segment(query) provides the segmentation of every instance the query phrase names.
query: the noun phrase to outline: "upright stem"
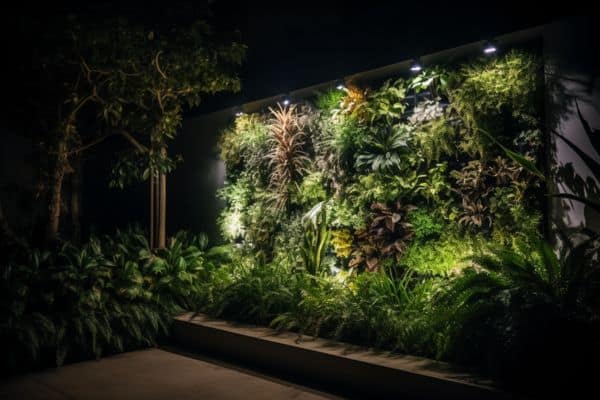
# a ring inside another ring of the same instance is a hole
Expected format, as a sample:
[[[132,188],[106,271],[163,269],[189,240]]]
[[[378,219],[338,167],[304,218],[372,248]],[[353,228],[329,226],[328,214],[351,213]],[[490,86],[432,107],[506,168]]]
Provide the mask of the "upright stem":
[[[155,186],[154,171],[150,171],[150,177],[149,181],[150,185],[150,206],[149,210],[150,214],[150,248],[153,249],[156,247],[155,232]]]
[[[79,243],[81,238],[81,226],[80,222],[81,212],[81,167],[82,165],[80,156],[76,156],[73,161],[73,173],[71,177],[71,209],[72,231],[72,238],[75,243]]]
[[[65,174],[68,165],[67,150],[67,146],[64,138],[59,140],[57,148],[57,157],[53,173],[51,179],[51,195],[49,205],[49,218],[46,233],[46,242],[52,242],[56,240],[58,236],[62,201],[62,188]]]
[[[159,177],[160,199],[159,217],[158,230],[158,241],[157,246],[160,250],[166,247],[166,174],[161,172]]]

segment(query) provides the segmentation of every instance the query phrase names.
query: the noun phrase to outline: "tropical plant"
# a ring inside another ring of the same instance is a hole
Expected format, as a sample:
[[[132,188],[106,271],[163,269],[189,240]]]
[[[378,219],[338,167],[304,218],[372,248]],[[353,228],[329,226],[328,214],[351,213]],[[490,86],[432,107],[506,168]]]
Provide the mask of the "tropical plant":
[[[267,150],[267,140],[269,132],[269,128],[266,122],[262,116],[258,114],[243,114],[235,118],[235,123],[233,127],[224,131],[221,136],[219,144],[221,158],[226,164],[228,174],[244,168],[247,172],[258,174],[263,164],[263,160]]]
[[[412,89],[417,93],[425,91],[430,91],[433,98],[438,98],[446,94],[449,82],[449,73],[438,65],[431,68],[428,68],[410,80],[408,85],[408,89]]]
[[[558,363],[552,363],[552,359],[567,360],[572,356],[569,341],[574,340],[586,330],[598,331],[598,307],[600,298],[596,289],[600,278],[598,258],[598,241],[588,240],[570,248],[566,256],[559,261],[551,246],[539,241],[535,250],[525,244],[519,250],[503,249],[494,250],[491,254],[479,254],[473,258],[479,269],[466,270],[464,274],[453,281],[450,289],[440,298],[443,305],[439,313],[444,316],[447,342],[442,351],[463,362],[478,362],[513,380],[521,375],[508,370],[517,367],[521,372],[534,370],[541,372],[526,378],[533,380],[567,373]],[[554,349],[551,355],[546,350],[550,348]],[[517,366],[513,361],[517,359],[521,363]],[[479,347],[473,347],[471,343],[477,343]],[[556,374],[557,365],[560,372]]]
[[[14,254],[7,264],[2,263],[2,274],[0,283],[2,287],[0,335],[2,339],[2,372],[11,372],[52,364],[60,366],[65,361],[82,359],[156,344],[157,337],[167,333],[171,317],[180,310],[193,308],[193,303],[200,288],[200,279],[204,273],[204,260],[201,249],[206,245],[206,237],[195,237],[181,233],[171,239],[167,248],[157,255],[151,253],[144,232],[138,229],[129,229],[110,236],[92,238],[81,247],[66,243],[53,252],[42,252],[35,249],[25,249],[28,253]]]
[[[269,187],[274,191],[276,209],[282,209],[287,205],[290,194],[290,186],[309,172],[310,158],[304,148],[306,143],[306,135],[302,121],[297,112],[296,105],[284,106],[278,103],[278,109],[268,108],[273,116],[269,126],[270,132],[269,141],[271,148],[266,156],[270,169]]]
[[[407,219],[407,213],[415,207],[411,206],[403,206],[400,201],[396,201],[391,206],[381,203],[372,203],[371,210],[373,216],[366,229],[357,232],[356,237],[356,246],[348,267],[354,268],[364,266],[367,270],[372,271],[377,269],[385,258],[398,259],[405,250],[414,236],[411,226]]]
[[[450,114],[457,115],[461,122],[462,149],[470,155],[484,155],[492,143],[488,135],[482,135],[481,129],[491,132],[494,139],[506,143],[506,139],[501,136],[507,131],[514,130],[515,123],[526,129],[537,128],[539,124],[537,116],[539,112],[536,97],[539,93],[540,81],[539,64],[534,56],[517,51],[512,51],[502,57],[477,64],[464,65],[460,71],[450,77],[452,82],[448,91]],[[510,126],[509,130],[504,128]]]
[[[322,273],[322,263],[329,241],[331,233],[327,226],[327,220],[326,203],[323,201],[318,203],[308,212],[302,218],[305,228],[305,233],[303,243],[301,250],[305,270],[312,275],[318,275]]]
[[[428,240],[438,238],[444,229],[444,222],[440,216],[434,211],[422,208],[423,209],[415,209],[408,212],[407,217],[413,231],[416,241],[422,243]]]
[[[392,125],[400,120],[406,108],[405,100],[406,90],[406,83],[402,78],[395,81],[389,80],[384,83],[378,90],[371,93],[367,96],[367,102],[363,104],[365,114],[367,119],[370,124],[382,123],[386,125]]]
[[[306,175],[298,186],[296,191],[292,195],[292,202],[304,206],[310,206],[327,199],[327,194],[323,186],[323,172],[317,171]]]
[[[374,128],[372,137],[366,140],[362,147],[361,153],[356,157],[356,168],[360,170],[371,170],[377,172],[398,172],[403,166],[403,159],[402,155],[408,151],[409,147],[409,139],[411,131],[406,125],[399,125],[395,127],[388,127],[384,129]]]
[[[352,251],[353,236],[349,230],[343,229],[331,230],[331,244],[336,255],[338,257],[343,259],[349,257]]]

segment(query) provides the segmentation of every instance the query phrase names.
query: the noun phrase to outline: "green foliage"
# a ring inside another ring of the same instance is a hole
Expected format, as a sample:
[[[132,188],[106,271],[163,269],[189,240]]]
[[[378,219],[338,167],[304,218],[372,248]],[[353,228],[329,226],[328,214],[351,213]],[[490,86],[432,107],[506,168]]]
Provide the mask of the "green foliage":
[[[439,215],[437,215],[434,211],[426,209],[415,209],[408,212],[408,221],[411,225],[413,231],[415,235],[415,240],[421,243],[430,239],[437,239],[444,230],[444,222]]]
[[[539,199],[535,195],[541,178],[534,172],[540,148],[539,72],[536,58],[518,51],[451,70],[432,68],[409,80],[388,81],[378,88],[366,89],[348,82],[345,90],[331,91],[317,97],[314,108],[304,104],[272,111],[267,142],[268,179],[253,176],[245,163],[232,173],[227,213],[238,212],[247,231],[236,239],[241,242],[238,255],[212,265],[200,307],[211,314],[271,325],[275,327],[433,357],[465,361],[484,353],[494,341],[514,338],[502,329],[518,329],[507,309],[516,310],[522,305],[517,301],[508,306],[505,300],[516,292],[510,277],[474,264],[472,256],[487,256],[492,243],[526,256],[524,248],[540,238]],[[235,187],[243,184],[250,194],[235,197]],[[407,90],[418,94],[416,102],[406,101]],[[484,285],[470,291],[469,280]],[[262,150],[247,148],[259,159]],[[523,291],[539,291],[531,284]],[[481,357],[475,363],[486,363]]]
[[[398,200],[393,203],[389,206],[383,203],[373,203],[371,206],[372,217],[369,222],[366,229],[362,230],[357,233],[357,245],[353,253],[353,257],[349,264],[351,268],[363,267],[370,271],[377,270],[386,259],[393,259],[398,260],[414,236],[411,226],[407,219],[407,213],[415,207],[409,206],[405,206]]]
[[[354,202],[347,198],[342,199],[336,198],[331,201],[330,212],[331,226],[338,228],[342,228],[361,229],[365,227],[366,215],[366,211]]]
[[[335,338],[335,339],[393,349],[404,352],[419,352],[426,323],[428,306],[436,285],[434,281],[413,281],[409,275],[401,279],[384,272],[376,273],[322,278],[304,289],[297,307],[292,311],[282,314],[273,320],[272,325],[279,329],[296,329],[302,334]]]
[[[597,323],[599,298],[596,289],[600,276],[598,266],[598,243],[590,240],[573,247],[563,259],[559,260],[550,246],[539,242],[534,248],[524,243],[516,250],[501,248],[474,258],[478,266],[478,270],[466,270],[464,274],[453,281],[451,287],[441,298],[440,314],[447,334],[447,342],[442,348],[446,354],[464,362],[475,362],[511,379],[519,379],[521,373],[534,370],[541,373],[526,378],[535,380],[540,376],[546,384],[548,375],[558,378],[553,360],[566,360],[572,356],[572,340],[580,340],[587,336],[584,332],[598,329]],[[559,374],[565,374],[565,370],[561,368]],[[514,360],[519,360],[519,365],[514,364]],[[514,368],[520,372],[514,375]]]
[[[356,157],[356,168],[360,170],[371,170],[377,172],[398,172],[402,167],[404,161],[402,155],[407,152],[409,145],[409,138],[412,131],[405,125],[399,125],[395,127],[383,129],[375,128],[372,132],[372,136],[366,140],[362,146],[361,154]]]
[[[437,161],[443,156],[451,156],[457,154],[456,137],[456,130],[443,118],[434,118],[424,122],[420,120],[413,134],[413,139],[416,143],[416,147],[423,157],[428,162]],[[411,122],[418,120],[415,114],[413,114]],[[428,112],[427,107],[423,111]],[[417,116],[420,119],[425,117]],[[415,108],[415,112],[420,110]]]
[[[316,108],[326,115],[330,115],[334,113],[339,112],[343,99],[345,96],[345,92],[337,89],[319,94],[315,100],[315,104]]]
[[[507,124],[504,116],[509,116],[512,129],[519,124],[527,128],[537,127],[539,116],[539,103],[537,99],[540,83],[539,64],[535,57],[522,52],[512,51],[504,56],[476,64],[464,65],[459,72],[452,77],[453,83],[449,91],[450,109],[461,118],[464,127],[461,131],[463,138],[462,146],[465,151],[471,154],[479,153],[483,155],[490,146],[489,137],[482,135],[480,129],[484,129],[490,132],[497,141],[506,142],[502,137],[507,132],[502,132]]]
[[[434,97],[439,97],[446,94],[449,83],[449,72],[438,66],[434,66],[423,71],[412,79],[410,81],[408,85],[408,89],[413,89],[417,94],[426,90],[431,90]]]
[[[24,255],[14,254],[8,262],[2,264],[1,287],[2,321],[0,331],[3,358],[2,367],[4,372],[16,371],[47,364],[61,365],[64,361],[94,357],[155,344],[158,336],[167,332],[173,314],[192,307],[202,278],[204,262],[202,248],[206,243],[205,237],[195,237],[181,233],[170,239],[168,247],[158,254],[151,254],[143,232],[134,229],[126,231],[119,231],[114,235],[91,239],[81,247],[66,243],[54,252],[42,252],[36,249],[26,249]]]
[[[469,237],[461,237],[451,233],[440,233],[437,238],[431,238],[425,242],[416,241],[408,248],[400,260],[400,264],[417,273],[424,276],[449,276],[458,274],[464,267],[471,264],[465,259],[473,254],[473,246]]]
[[[323,176],[322,172],[318,171],[309,174],[304,177],[297,190],[292,197],[292,202],[300,205],[304,207],[309,207],[314,205],[319,202],[326,200],[327,194],[323,186]]]
[[[221,152],[221,158],[227,166],[228,174],[245,168],[246,171],[252,173],[258,173],[261,167],[264,167],[263,159],[267,151],[267,141],[269,133],[269,129],[267,124],[261,116],[257,114],[243,114],[240,116],[236,117],[234,126],[224,131],[221,136],[219,144]]]
[[[302,217],[302,221],[304,225],[305,231],[301,251],[305,270],[312,275],[319,275],[323,273],[322,263],[329,241],[331,233],[327,226],[327,219],[326,202],[319,202],[311,210]]]
[[[395,81],[388,80],[376,91],[370,94],[367,98],[367,102],[363,105],[367,120],[372,124],[382,123],[386,125],[391,125],[401,118],[406,108],[405,98],[406,92],[406,83],[402,78]]]
[[[254,197],[254,188],[251,181],[247,175],[241,175],[237,180],[222,188],[217,192],[217,196],[225,201],[228,206],[222,211],[218,221],[221,233],[226,240],[233,241],[243,238],[246,232],[246,227],[248,223],[245,219],[247,209]]]

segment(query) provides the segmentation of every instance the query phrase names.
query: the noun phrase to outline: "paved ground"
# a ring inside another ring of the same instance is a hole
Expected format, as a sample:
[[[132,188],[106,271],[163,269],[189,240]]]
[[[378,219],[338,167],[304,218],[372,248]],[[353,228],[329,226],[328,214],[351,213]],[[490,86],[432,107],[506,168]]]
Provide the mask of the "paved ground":
[[[237,369],[232,369],[158,349],[140,350],[98,360],[72,364],[59,368],[13,378],[7,381],[0,381],[0,399],[56,400],[71,399],[149,399],[185,400],[190,399],[294,399],[303,400],[332,399],[332,396],[306,388]]]

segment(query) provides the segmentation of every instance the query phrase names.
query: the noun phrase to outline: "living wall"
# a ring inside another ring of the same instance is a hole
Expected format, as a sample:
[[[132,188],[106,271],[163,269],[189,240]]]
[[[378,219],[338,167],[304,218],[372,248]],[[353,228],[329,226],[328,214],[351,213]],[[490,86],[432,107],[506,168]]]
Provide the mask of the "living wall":
[[[511,52],[503,57],[485,60],[452,70],[434,68],[412,78],[392,79],[373,89],[348,83],[347,88],[319,95],[313,100],[285,106],[278,104],[264,113],[240,116],[222,138],[221,155],[227,166],[227,184],[220,194],[227,204],[220,221],[224,238],[242,244],[249,252],[261,255],[265,261],[276,260],[312,273],[333,273],[339,269],[357,272],[383,270],[411,271],[426,276],[448,276],[458,273],[465,264],[459,260],[487,241],[513,246],[516,240],[529,241],[539,238],[541,215],[541,179],[521,166],[524,160],[538,166],[541,145],[540,122],[540,69],[535,57],[525,53]],[[523,159],[515,160],[516,153],[523,155]]]
[[[227,204],[219,220],[226,246],[211,250],[222,258],[204,286],[200,308],[210,314],[410,353],[479,366],[503,382],[522,386],[553,388],[575,369],[566,371],[564,365],[573,365],[592,347],[598,331],[598,271],[598,241],[592,237],[558,256],[542,238],[542,212],[545,193],[542,136],[542,64],[535,55],[515,50],[502,56],[480,59],[452,68],[437,66],[415,76],[397,78],[369,86],[347,81],[344,90],[335,89],[289,105],[277,104],[260,113],[238,116],[221,137],[221,155],[227,167],[227,181],[220,194]],[[548,377],[557,377],[555,385],[547,385]]]

